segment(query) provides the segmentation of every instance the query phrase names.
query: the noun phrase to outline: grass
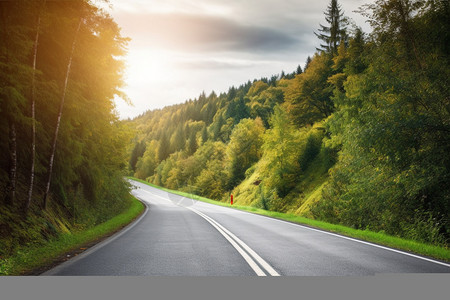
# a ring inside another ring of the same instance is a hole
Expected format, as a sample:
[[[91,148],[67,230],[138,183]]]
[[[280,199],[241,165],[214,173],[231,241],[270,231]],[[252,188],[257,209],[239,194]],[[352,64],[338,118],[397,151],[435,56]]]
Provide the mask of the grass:
[[[421,243],[416,241],[403,239],[398,237],[391,236],[383,233],[374,232],[369,230],[360,230],[340,225],[333,224],[298,216],[296,215],[270,211],[248,206],[233,205],[190,194],[161,187],[133,177],[128,178],[168,192],[195,199],[200,201],[241,210],[278,219],[287,221],[335,233],[365,241],[413,253],[430,257],[448,262],[450,262],[450,250],[442,247]]]
[[[6,259],[0,260],[0,275],[19,275],[28,274],[32,271],[45,266],[50,265],[55,262],[58,258],[67,253],[73,251],[83,249],[82,247],[99,240],[111,234],[124,227],[141,214],[144,209],[144,205],[139,201],[133,197],[131,206],[127,210],[107,221],[84,231],[73,233],[64,233],[51,240],[43,246],[33,246],[22,248],[14,255]]]

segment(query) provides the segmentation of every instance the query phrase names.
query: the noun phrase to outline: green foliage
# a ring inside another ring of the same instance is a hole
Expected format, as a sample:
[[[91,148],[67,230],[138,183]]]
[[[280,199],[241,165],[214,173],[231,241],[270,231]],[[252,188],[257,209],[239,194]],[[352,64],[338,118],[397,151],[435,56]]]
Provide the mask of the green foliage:
[[[272,128],[267,130],[265,135],[263,148],[264,154],[263,159],[265,163],[264,168],[264,172],[267,176],[264,180],[265,185],[273,197],[279,197],[283,198],[295,187],[296,177],[300,168],[298,164],[299,133],[291,123],[285,111],[280,107],[276,105],[271,121]]]
[[[136,166],[137,170],[134,176],[141,179],[145,179],[150,176],[154,174],[155,169],[158,165],[157,156],[157,151],[159,147],[158,141],[153,140],[147,144],[146,149],[142,157],[138,161]]]
[[[35,242],[23,246],[22,250],[18,251],[7,258],[0,259],[0,275],[26,275],[38,268],[43,266],[47,266],[60,256],[68,252],[76,250],[111,234],[127,225],[141,213],[143,212],[144,206],[141,202],[134,198],[129,198],[127,209],[109,220],[94,227],[84,230],[79,227],[71,232],[56,227],[64,227],[64,224],[60,223],[56,216],[52,216],[49,220],[55,220],[55,224],[41,217],[31,220],[24,226],[23,231],[39,235],[39,229],[54,233],[51,236],[47,235],[46,240],[40,242],[34,239]],[[53,235],[58,231],[62,231],[58,236]],[[39,226],[39,224],[45,223],[45,227]],[[1,249],[7,249],[2,247]],[[29,226],[34,225],[34,227]]]
[[[10,156],[14,149],[10,145],[9,133],[14,124],[17,135],[16,202],[1,208],[0,219],[0,230],[5,230],[5,234],[0,235],[0,242],[5,244],[1,256],[8,256],[30,243],[44,243],[48,239],[62,232],[67,232],[75,228],[88,228],[121,212],[130,204],[127,200],[128,189],[122,178],[129,162],[131,169],[135,168],[139,157],[143,155],[145,143],[132,146],[132,156],[127,157],[125,141],[131,141],[131,131],[118,118],[114,109],[114,96],[124,97],[120,89],[123,85],[124,56],[126,52],[127,39],[121,36],[119,28],[110,16],[87,1],[47,1],[44,7],[40,1],[0,1],[0,8],[0,124],[0,185],[2,201],[7,186],[12,182],[8,176],[13,165]],[[68,62],[71,55],[73,39],[81,17],[82,22],[76,41],[56,148],[50,192],[51,200],[48,210],[41,211],[41,203],[46,181],[52,141],[59,110]],[[32,61],[34,40],[36,36],[38,15],[41,19],[36,60],[35,84],[36,124],[36,161],[34,185],[30,208],[25,212],[32,157],[31,144],[31,92],[33,68]]]
[[[195,199],[200,201],[241,210],[278,219],[309,226],[309,227],[321,229],[365,241],[387,246],[392,248],[399,249],[439,259],[446,261],[450,261],[450,252],[449,248],[421,243],[413,240],[404,239],[387,235],[383,232],[376,232],[368,230],[357,230],[352,228],[303,217],[294,214],[270,211],[258,207],[235,204],[232,207],[229,202],[220,202],[184,192],[164,188],[143,182],[152,186],[168,192]],[[321,185],[317,188],[320,192]],[[139,181],[138,179],[133,179]]]
[[[331,98],[333,94],[333,86],[329,83],[328,78],[335,73],[331,67],[333,62],[329,55],[322,53],[314,56],[304,73],[296,76],[287,86],[285,96],[285,106],[295,124],[299,126],[303,126],[314,123],[330,116],[334,110],[334,104]]]
[[[311,163],[319,153],[321,149],[322,141],[323,136],[321,136],[317,134],[309,134],[307,138],[305,147],[303,152],[299,159],[299,161],[300,167],[302,171],[306,171]]]
[[[129,162],[130,167],[132,171],[136,171],[136,164],[137,164],[140,157],[142,157],[146,150],[146,147],[144,142],[142,141],[137,143],[136,143],[132,151],[131,156]]]
[[[357,228],[374,230],[436,244],[448,245],[450,205],[450,151],[449,44],[448,21],[450,14],[447,0],[414,1],[381,0],[362,8],[362,13],[368,17],[373,27],[371,34],[365,34],[357,27],[350,37],[344,32],[345,20],[337,2],[332,0],[325,14],[329,26],[322,26],[319,36],[325,43],[321,51],[308,58],[303,73],[300,67],[295,73],[276,75],[230,88],[227,93],[206,95],[202,93],[197,99],[145,114],[128,123],[138,129],[134,141],[155,142],[151,150],[136,162],[136,175],[161,186],[192,191],[216,199],[228,199],[228,193],[234,193],[236,202],[275,211],[291,212]]]
[[[343,85],[345,93],[334,97],[338,110],[328,123],[333,134],[334,145],[341,147],[338,164],[332,169],[330,184],[324,188],[323,199],[312,211],[316,217],[360,228],[370,228],[431,243],[448,243],[450,225],[448,217],[450,212],[449,199],[450,191],[447,183],[450,179],[449,142],[450,111],[443,108],[448,107],[448,71],[449,55],[441,50],[447,47],[436,35],[446,35],[438,23],[429,22],[439,15],[443,17],[448,11],[448,6],[441,1],[419,1],[382,1],[379,6],[368,6],[366,12],[370,17],[374,26],[373,42],[360,51],[362,43],[355,40],[352,55],[365,55],[358,67],[349,63],[344,70],[349,74]]]
[[[230,141],[227,146],[227,161],[230,180],[228,183],[228,188],[231,189],[240,183],[245,177],[246,170],[259,160],[262,154],[260,149],[263,143],[262,136],[264,132],[264,127],[260,118],[255,120],[249,119],[242,119],[240,123],[233,129],[230,139]]]

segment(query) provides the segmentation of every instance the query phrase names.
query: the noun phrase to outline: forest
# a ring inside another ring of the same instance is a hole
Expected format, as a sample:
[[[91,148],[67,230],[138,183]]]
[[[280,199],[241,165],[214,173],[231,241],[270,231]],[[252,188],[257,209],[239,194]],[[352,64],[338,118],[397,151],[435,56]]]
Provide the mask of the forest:
[[[293,214],[359,229],[374,231],[448,248],[450,240],[450,29],[450,3],[446,0],[377,0],[360,8],[360,13],[369,19],[372,30],[366,34],[345,16],[337,0],[331,0],[324,10],[324,20],[315,33],[320,44],[304,65],[291,72],[248,81],[225,92],[200,95],[183,103],[147,112],[131,120],[120,120],[115,107],[115,97],[129,101],[124,93],[125,56],[129,39],[121,35],[120,29],[111,16],[88,0],[70,1],[0,1],[0,274],[9,274],[3,267],[8,258],[26,247],[43,245],[63,233],[73,233],[89,229],[116,216],[131,206],[133,202],[125,176],[133,176],[160,186],[196,194],[220,201],[228,201],[232,193],[236,204]]]
[[[359,12],[369,19],[372,30],[369,34],[353,25],[343,13],[338,1],[331,0],[324,13],[325,21],[315,33],[321,44],[303,68],[299,66],[294,72],[250,81],[220,94],[201,95],[184,103],[147,112],[125,123],[137,131],[129,148],[129,174],[157,185],[196,194],[220,201],[228,201],[231,193],[236,203],[281,212],[286,212],[364,230],[371,230],[422,242],[448,247],[450,232],[450,95],[449,85],[450,3],[444,0],[379,0],[361,7]]]
[[[123,141],[132,138],[130,131],[119,120],[114,108],[113,96],[122,94],[124,62],[123,56],[126,52],[128,39],[121,36],[119,27],[109,15],[88,1],[0,1],[0,192],[0,262],[24,246],[44,244],[59,234],[79,231],[93,226],[111,218],[129,206],[131,200],[123,178],[128,156]]]

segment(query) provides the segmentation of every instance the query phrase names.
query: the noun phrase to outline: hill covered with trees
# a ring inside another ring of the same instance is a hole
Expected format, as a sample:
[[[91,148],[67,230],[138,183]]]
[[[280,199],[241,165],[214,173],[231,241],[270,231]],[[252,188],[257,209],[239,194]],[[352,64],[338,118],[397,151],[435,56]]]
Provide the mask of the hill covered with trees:
[[[113,96],[121,94],[122,78],[124,66],[123,58],[128,40],[120,35],[120,29],[110,16],[89,1],[0,1],[0,196],[0,274],[3,274],[2,263],[19,248],[29,245],[45,244],[50,239],[60,234],[89,228],[115,216],[130,205],[130,197],[123,177],[127,159],[123,141],[132,137],[119,120],[114,110]]]
[[[322,44],[303,69],[299,67],[295,72],[247,82],[238,87],[231,87],[226,93],[205,95],[178,105],[148,112],[126,123],[138,131],[130,147],[129,169],[132,175],[161,186],[190,192],[226,202],[233,193],[236,202],[275,211],[288,212],[362,229],[369,229],[447,247],[450,235],[450,160],[449,27],[450,5],[444,0],[417,1],[381,0],[361,8],[361,13],[368,17],[373,30],[369,35],[349,25],[336,0],[332,0],[325,12],[325,21],[316,34]]]

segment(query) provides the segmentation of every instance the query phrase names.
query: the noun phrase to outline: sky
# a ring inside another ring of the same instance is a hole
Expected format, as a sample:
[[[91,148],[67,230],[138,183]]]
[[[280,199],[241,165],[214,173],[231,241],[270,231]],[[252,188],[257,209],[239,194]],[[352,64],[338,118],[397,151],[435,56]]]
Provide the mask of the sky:
[[[131,38],[126,58],[125,91],[133,105],[128,105],[121,99],[116,99],[116,107],[121,119],[136,117],[146,111],[184,102],[196,98],[204,91],[208,96],[214,90],[217,94],[227,92],[230,86],[238,86],[248,81],[279,74],[283,71],[291,74],[299,64],[303,68],[307,57],[313,55],[320,42],[314,34],[320,23],[326,25],[323,12],[331,0],[138,0],[111,0],[107,9],[121,29],[122,36]],[[365,31],[369,30],[364,18],[354,11],[370,0],[339,0],[344,13]]]

